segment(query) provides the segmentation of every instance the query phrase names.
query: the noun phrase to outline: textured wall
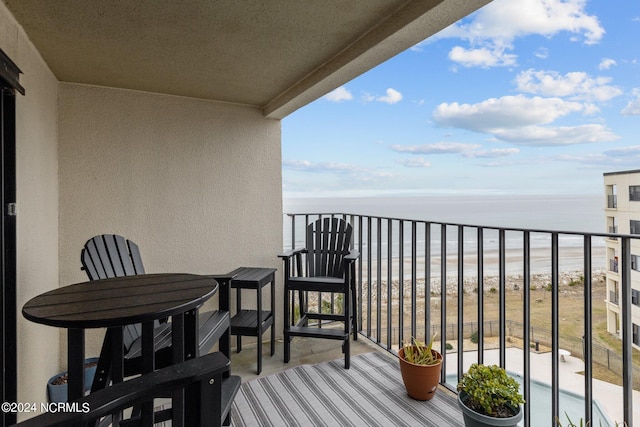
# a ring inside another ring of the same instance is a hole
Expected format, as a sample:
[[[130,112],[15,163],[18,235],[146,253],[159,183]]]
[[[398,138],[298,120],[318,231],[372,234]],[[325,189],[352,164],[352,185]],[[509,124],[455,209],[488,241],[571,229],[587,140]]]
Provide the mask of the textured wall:
[[[147,272],[225,273],[239,266],[280,266],[276,256],[282,248],[282,221],[280,121],[265,119],[259,109],[195,99],[84,85],[61,83],[59,98],[60,231],[60,285],[86,280],[85,273],[80,271],[80,251],[86,240],[94,235],[106,233],[121,234],[139,244]],[[91,337],[96,352],[100,334]]]
[[[45,381],[59,369],[59,330],[27,321],[21,316],[21,309],[25,302],[36,295],[58,287],[58,187],[57,138],[57,96],[58,82],[19,26],[0,2],[0,47],[18,66],[24,73],[20,78],[22,86],[26,88],[26,96],[18,95],[16,101],[17,161],[17,295],[18,323],[17,327],[18,377],[18,402],[46,402]]]

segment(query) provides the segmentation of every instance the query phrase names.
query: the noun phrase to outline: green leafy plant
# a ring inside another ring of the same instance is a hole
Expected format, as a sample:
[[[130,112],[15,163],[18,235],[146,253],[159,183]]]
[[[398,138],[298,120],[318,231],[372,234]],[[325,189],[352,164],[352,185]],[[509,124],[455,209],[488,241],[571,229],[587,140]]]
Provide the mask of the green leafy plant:
[[[428,345],[412,337],[410,341],[403,344],[404,354],[404,359],[411,363],[419,365],[434,365],[438,363],[440,359],[437,356],[432,350],[432,347],[435,336],[435,334],[431,339]]]
[[[469,370],[462,377],[457,387],[458,391],[464,391],[469,397],[465,403],[468,407],[476,412],[489,416],[500,418],[510,417],[514,415],[513,409],[524,403],[524,399],[519,392],[519,383],[513,378],[507,375],[506,371],[502,368],[496,365],[490,365],[472,364]]]
[[[477,344],[479,341],[478,331],[474,331],[470,336],[470,341],[475,344]]]

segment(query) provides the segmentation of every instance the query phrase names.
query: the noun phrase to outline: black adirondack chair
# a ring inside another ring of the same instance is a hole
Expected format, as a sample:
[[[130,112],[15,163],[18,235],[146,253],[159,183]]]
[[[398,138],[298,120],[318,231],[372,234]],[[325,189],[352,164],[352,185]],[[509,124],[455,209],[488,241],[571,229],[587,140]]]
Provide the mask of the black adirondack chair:
[[[136,275],[145,273],[138,246],[133,242],[118,235],[106,234],[93,237],[86,242],[81,254],[82,269],[86,272],[90,280]],[[229,329],[230,325],[229,314],[228,310],[219,310],[200,313],[198,317],[199,337],[199,354],[206,354],[221,338],[219,349],[228,359],[230,355],[230,344]],[[123,331],[124,359],[124,375],[129,376],[142,373],[141,333],[142,329],[140,324],[126,326]],[[155,359],[155,368],[162,368],[172,364],[172,351],[171,344],[172,338],[171,325],[166,322],[156,322],[154,333]],[[104,384],[93,385],[92,389],[101,388]],[[108,347],[103,346],[102,352],[108,352]]]
[[[352,226],[342,219],[332,218],[324,218],[307,225],[306,248],[292,250],[280,255],[284,263],[284,287],[285,293],[284,316],[285,321],[284,332],[284,362],[290,362],[290,341],[297,336],[342,340],[343,344],[342,350],[345,356],[345,368],[350,368],[350,331],[353,330],[353,339],[357,340],[357,305],[355,287],[355,262],[359,255],[356,250],[350,250]],[[343,296],[342,309],[329,313],[322,313],[318,307],[309,307],[308,292],[331,293]],[[294,304],[296,290],[299,298],[299,318],[296,322],[291,308]],[[335,322],[343,322],[343,328],[336,328],[321,324],[328,321]],[[310,324],[309,320],[316,320],[315,326]]]

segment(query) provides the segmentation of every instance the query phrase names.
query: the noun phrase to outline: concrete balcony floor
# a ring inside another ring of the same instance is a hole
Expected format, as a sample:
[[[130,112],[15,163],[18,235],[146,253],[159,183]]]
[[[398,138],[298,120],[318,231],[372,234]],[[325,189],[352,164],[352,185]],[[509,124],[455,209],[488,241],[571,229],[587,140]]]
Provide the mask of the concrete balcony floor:
[[[242,349],[240,353],[236,353],[236,337],[232,336],[231,368],[234,375],[239,375],[243,382],[258,378],[300,365],[320,363],[337,359],[345,359],[341,349],[342,343],[336,340],[316,339],[301,337],[294,338],[291,344],[291,355],[289,364],[283,362],[284,348],[283,338],[276,339],[275,354],[270,357],[270,343],[267,338],[263,343],[262,371],[260,375],[256,374],[257,365],[256,344],[255,339],[247,337],[242,338]],[[374,351],[384,351],[364,337],[359,337],[357,341],[351,340],[351,356]],[[268,333],[262,337],[268,338]]]

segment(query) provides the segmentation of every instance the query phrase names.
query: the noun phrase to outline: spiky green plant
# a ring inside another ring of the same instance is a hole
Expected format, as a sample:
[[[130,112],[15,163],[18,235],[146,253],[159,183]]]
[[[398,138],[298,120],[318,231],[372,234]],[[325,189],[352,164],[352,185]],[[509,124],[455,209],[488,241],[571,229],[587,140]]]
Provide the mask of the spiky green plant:
[[[585,424],[583,419],[582,418],[579,420],[579,424],[575,424],[570,418],[568,414],[565,411],[565,415],[567,419],[567,422],[566,427],[588,427],[593,423],[589,422]],[[626,423],[621,423],[615,422],[615,427],[626,427]],[[559,418],[558,419],[556,419],[558,427],[563,427],[561,422]],[[598,426],[602,427],[602,421],[600,421]]]
[[[403,344],[404,354],[404,359],[411,363],[421,365],[434,365],[438,363],[439,359],[432,350],[432,347],[435,336],[435,334],[431,339],[428,345],[412,337],[410,341]]]

